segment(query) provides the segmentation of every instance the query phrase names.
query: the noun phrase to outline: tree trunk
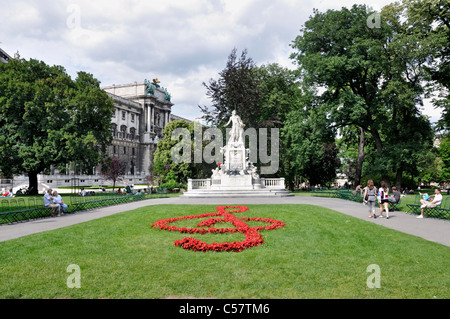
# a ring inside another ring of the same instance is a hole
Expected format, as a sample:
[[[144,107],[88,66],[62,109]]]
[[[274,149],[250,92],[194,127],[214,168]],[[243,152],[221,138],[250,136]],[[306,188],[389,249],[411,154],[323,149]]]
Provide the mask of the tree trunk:
[[[375,129],[370,131],[372,132],[371,133],[374,138],[377,152],[380,156],[381,158],[383,148],[382,143],[382,141],[378,131]],[[390,182],[387,170],[385,170],[381,172],[382,180],[386,185],[386,187],[390,188]]]
[[[402,176],[403,170],[401,166],[397,169],[396,174],[396,176],[395,185],[398,190],[402,189],[401,188],[402,180]]]
[[[38,179],[37,177],[38,173],[34,171],[30,172],[28,172],[29,182],[29,188],[28,186],[29,194],[32,195],[37,195],[38,193]]]
[[[361,182],[362,171],[362,167],[365,155],[364,149],[365,141],[365,132],[364,128],[360,127],[359,141],[358,150],[358,155],[356,164],[355,177],[355,186],[359,185]]]

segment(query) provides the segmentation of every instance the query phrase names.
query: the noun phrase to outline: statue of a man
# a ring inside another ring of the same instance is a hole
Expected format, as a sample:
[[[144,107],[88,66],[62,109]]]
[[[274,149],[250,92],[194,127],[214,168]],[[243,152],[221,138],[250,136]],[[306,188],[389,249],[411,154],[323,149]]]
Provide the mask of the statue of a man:
[[[242,121],[240,117],[237,115],[235,110],[232,110],[232,115],[229,120],[225,125],[225,127],[232,123],[232,127],[230,133],[230,137],[229,141],[233,143],[242,143],[243,141],[243,135],[244,129],[243,129],[245,125]]]

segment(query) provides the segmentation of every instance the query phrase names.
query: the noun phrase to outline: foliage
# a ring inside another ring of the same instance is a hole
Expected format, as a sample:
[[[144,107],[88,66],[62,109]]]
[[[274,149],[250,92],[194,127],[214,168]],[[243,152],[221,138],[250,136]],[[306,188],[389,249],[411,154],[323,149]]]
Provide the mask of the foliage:
[[[0,64],[0,172],[5,175],[28,173],[30,180],[30,185],[37,193],[37,174],[53,166],[64,166],[71,162],[77,162],[82,167],[93,167],[100,161],[112,139],[110,128],[111,115],[113,110],[113,103],[104,91],[99,88],[100,82],[91,75],[80,71],[76,79],[72,80],[61,66],[48,66],[43,62],[35,60],[14,59],[5,64]]]
[[[254,70],[256,66],[251,58],[247,57],[247,50],[243,51],[239,59],[237,57],[237,50],[235,47],[230,54],[227,61],[226,66],[219,74],[219,79],[210,79],[208,84],[203,82],[203,84],[207,90],[206,95],[210,98],[212,103],[211,107],[203,106],[199,106],[207,123],[216,126],[223,126],[231,114],[232,109],[236,111],[243,121],[248,127],[257,127],[261,119],[261,115],[258,109],[261,93],[259,86],[259,82],[255,74]]]
[[[185,180],[191,175],[192,171],[189,163],[184,162],[178,163],[174,163],[172,159],[172,148],[181,140],[172,140],[172,133],[175,129],[180,128],[184,128],[189,129],[189,125],[186,121],[182,120],[177,120],[168,123],[165,127],[163,131],[163,138],[159,140],[156,150],[154,154],[154,161],[153,172],[157,175],[161,177],[163,181],[167,181],[166,176],[169,172],[176,177],[178,181]]]
[[[448,136],[440,143],[438,151],[442,162],[442,172],[441,181],[449,182],[450,180],[450,136]]]
[[[282,127],[287,115],[298,103],[298,99],[301,93],[294,73],[276,63],[258,66],[247,55],[247,49],[242,52],[238,61],[237,56],[237,50],[233,49],[228,58],[225,69],[220,72],[217,80],[211,78],[208,84],[203,83],[207,90],[206,94],[211,100],[211,107],[199,106],[203,114],[203,118],[210,124],[220,127],[227,122],[232,110],[236,110],[247,127],[257,128],[262,127]]]
[[[161,188],[165,188],[171,191],[175,189],[176,188],[183,189],[187,189],[187,188],[186,184],[178,183],[174,180],[173,179],[169,179],[169,181],[160,185]]]
[[[125,165],[119,158],[115,157],[109,158],[110,157],[103,159],[103,161],[101,167],[101,173],[104,178],[108,180],[112,180],[113,182],[113,190],[114,190],[116,183],[120,177],[120,176],[124,175],[126,166]]]
[[[228,58],[225,69],[220,72],[217,80],[211,79],[208,84],[203,83],[207,90],[207,95],[211,100],[211,107],[199,106],[203,113],[203,117],[207,122],[220,128],[227,122],[233,109],[237,112],[245,124],[247,128],[283,128],[289,112],[299,106],[302,95],[295,73],[275,63],[258,66],[247,55],[247,50],[243,51],[239,59],[234,48]],[[278,174],[288,179],[293,177],[287,170],[287,165],[281,165]],[[284,159],[287,145],[279,142],[279,158]],[[254,164],[259,167],[260,163],[259,159]],[[268,138],[269,142],[271,138],[269,134]]]
[[[306,84],[325,88],[320,97],[336,127],[355,126],[374,141],[368,144],[376,151],[376,156],[372,156],[371,168],[375,166],[385,181],[389,182],[388,174],[393,171],[397,172],[396,182],[400,184],[403,171],[410,169],[416,159],[411,155],[420,150],[424,151],[431,146],[431,129],[429,121],[420,115],[419,107],[426,92],[421,82],[428,79],[424,67],[429,55],[427,51],[417,46],[418,37],[414,34],[410,34],[408,25],[402,22],[400,9],[395,5],[384,7],[381,13],[380,27],[370,28],[366,24],[371,14],[375,13],[364,5],[354,5],[351,9],[329,10],[324,13],[314,10],[314,14],[305,24],[301,34],[295,40],[292,46],[296,51],[290,56],[298,63],[300,77]],[[360,147],[361,159],[367,150],[364,144]],[[359,143],[367,143],[363,137]]]
[[[192,178],[196,176],[200,178],[210,175],[211,169],[217,164],[213,163],[198,162],[194,159],[197,152],[203,154],[204,147],[207,142],[202,140],[198,142],[198,139],[202,139],[206,127],[202,126],[197,122],[188,123],[183,120],[176,120],[168,123],[163,131],[164,137],[158,143],[154,156],[154,160],[153,173],[159,176],[163,182],[167,182],[171,180],[181,183],[186,183],[188,178]],[[177,139],[172,139],[172,134],[179,129],[185,129],[187,132],[187,136],[179,135]],[[179,146],[179,155],[173,153]],[[201,137],[194,135],[201,134]],[[174,157],[178,157],[175,161],[174,162]]]
[[[291,171],[296,175],[306,177],[309,181],[311,185],[323,184],[327,184],[333,181],[336,175],[336,170],[341,165],[337,156],[338,152],[334,140],[334,133],[327,120],[326,115],[323,111],[317,108],[305,111],[300,109],[295,110],[290,113],[281,134],[283,142],[286,146],[286,155],[284,162],[288,164]]]
[[[432,84],[429,89],[438,92],[438,97],[433,100],[436,107],[442,107],[442,115],[437,127],[442,130],[448,130],[450,127],[450,48],[448,44],[450,43],[450,2],[446,0],[403,0],[401,6],[404,15],[407,19],[408,30],[410,34],[414,34],[417,38],[417,47],[427,55],[427,62],[424,68],[431,78],[428,84]]]

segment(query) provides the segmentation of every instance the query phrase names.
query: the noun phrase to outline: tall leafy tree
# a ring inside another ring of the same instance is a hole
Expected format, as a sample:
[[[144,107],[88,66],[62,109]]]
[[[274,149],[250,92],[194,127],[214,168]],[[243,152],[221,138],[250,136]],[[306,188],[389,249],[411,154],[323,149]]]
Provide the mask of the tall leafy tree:
[[[210,79],[208,83],[203,83],[207,91],[206,94],[211,101],[211,106],[199,106],[203,114],[203,118],[212,125],[219,127],[226,123],[231,114],[231,110],[236,110],[246,125],[252,127],[257,127],[260,120],[261,114],[258,109],[261,93],[259,86],[259,82],[254,72],[256,66],[252,58],[247,56],[247,50],[242,51],[240,57],[237,56],[237,50],[235,47],[230,54],[227,61],[226,66],[219,74],[219,79]]]
[[[205,148],[210,142],[204,138],[206,127],[197,122],[192,122],[188,123],[183,120],[176,120],[167,124],[163,131],[164,137],[158,143],[154,156],[153,173],[161,178],[165,182],[172,179],[176,182],[181,183],[186,183],[188,178],[209,178],[211,175],[211,171],[219,163],[206,163],[203,159],[203,153]],[[187,133],[184,136],[183,132]],[[196,158],[197,155],[200,159]]]
[[[100,87],[100,82],[90,74],[81,71],[73,81],[61,66],[50,66],[41,61],[33,60],[15,59],[6,64],[0,64],[0,170],[2,174],[7,175],[19,173],[27,173],[29,177],[29,185],[33,192],[37,194],[37,175],[52,166],[61,167],[72,162],[76,162],[85,167],[93,167],[99,163],[112,139],[110,124],[113,108],[113,102]]]
[[[157,148],[154,154],[154,160],[153,173],[160,177],[164,181],[166,181],[166,177],[169,172],[176,178],[176,182],[186,182],[187,178],[191,177],[193,172],[192,167],[193,160],[192,153],[191,133],[189,132],[188,140],[182,136],[177,140],[172,139],[172,132],[177,129],[181,128],[189,130],[189,124],[183,120],[177,120],[168,123],[163,131],[163,138],[158,143]],[[172,150],[179,142],[183,142],[187,144],[185,149],[188,150],[188,159],[181,161],[178,163],[174,162]]]
[[[283,143],[290,146],[286,150],[284,161],[292,174],[288,182],[292,187],[292,179],[293,175],[301,176],[306,178],[312,185],[323,184],[321,185],[332,183],[336,176],[336,171],[340,165],[338,154],[338,150],[335,143],[335,133],[330,124],[325,110],[320,108],[304,109],[298,108],[290,113],[282,132]]]
[[[316,9],[313,16],[306,22],[301,35],[296,38],[292,45],[297,51],[290,56],[298,63],[301,78],[308,84],[326,89],[321,95],[322,103],[328,107],[335,126],[339,127],[354,126],[359,130],[359,159],[364,158],[366,136],[372,138],[377,153],[376,164],[385,181],[389,183],[388,173],[394,169],[398,169],[400,174],[404,168],[402,162],[407,156],[392,158],[392,146],[406,154],[414,151],[408,148],[411,144],[403,143],[403,133],[411,134],[412,123],[423,123],[418,107],[424,92],[420,82],[426,78],[421,66],[426,62],[426,55],[417,50],[409,50],[414,42],[413,38],[405,36],[405,26],[401,24],[398,10],[382,9],[380,26],[370,27],[367,23],[369,17],[376,12],[363,5],[354,5],[351,9],[329,10],[323,14]],[[422,143],[427,137],[416,137],[416,145]],[[358,171],[362,172],[362,161],[358,161]],[[402,127],[401,131],[394,129],[393,125]],[[419,134],[423,131],[415,131]]]
[[[417,39],[417,45],[414,47],[427,54],[427,62],[424,66],[425,70],[430,74],[433,85],[431,89],[438,92],[438,97],[434,99],[435,106],[443,108],[442,115],[439,124],[439,128],[443,130],[449,130],[450,126],[450,46],[448,45],[450,42],[450,2],[447,0],[403,0],[399,6],[403,13],[403,15],[406,19],[405,23],[409,26],[408,30],[410,34],[414,34]]]
[[[449,182],[450,180],[450,137],[448,136],[440,143],[439,148],[439,154],[441,158],[442,162],[442,172],[441,181],[445,182]]]
[[[298,107],[302,94],[295,74],[289,70],[275,63],[257,66],[244,50],[238,59],[237,50],[233,49],[228,58],[225,69],[220,72],[218,79],[211,79],[208,84],[204,83],[207,90],[207,95],[211,100],[211,107],[199,106],[203,114],[203,118],[211,124],[220,128],[227,122],[233,109],[237,112],[245,124],[247,128],[277,128],[281,129],[284,125],[290,111]],[[286,165],[281,165],[277,174],[286,177],[290,174]],[[279,143],[279,152],[280,164],[285,154],[286,144]],[[271,138],[269,129],[268,144],[270,143]],[[259,161],[253,164],[260,166]]]

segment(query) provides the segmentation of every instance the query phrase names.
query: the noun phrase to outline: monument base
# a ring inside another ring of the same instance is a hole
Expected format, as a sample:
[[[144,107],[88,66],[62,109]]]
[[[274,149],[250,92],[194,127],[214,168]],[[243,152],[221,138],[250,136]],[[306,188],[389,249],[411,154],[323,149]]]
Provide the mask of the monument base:
[[[191,179],[188,180],[188,191],[180,196],[185,198],[190,197],[200,198],[211,197],[279,197],[294,196],[294,195],[285,190],[284,178],[258,178],[256,179],[249,175],[226,175],[218,179],[199,179],[195,180]]]
[[[240,190],[236,189],[232,190],[222,190],[205,189],[197,190],[189,190],[179,197],[186,198],[214,198],[212,197],[221,198],[226,198],[249,197],[283,197],[294,196],[294,195],[285,190],[275,190],[273,189],[269,190],[265,189],[253,190],[244,189]]]
[[[284,178],[261,178],[257,172],[257,168],[249,161],[250,149],[246,149],[244,144],[243,129],[244,125],[234,109],[232,115],[226,126],[231,122],[233,123],[230,133],[230,138],[225,146],[220,149],[220,152],[224,154],[224,163],[218,163],[218,167],[212,170],[212,174],[211,178],[205,179],[188,179],[188,190],[181,197],[223,197],[275,197],[294,196],[285,189]]]

